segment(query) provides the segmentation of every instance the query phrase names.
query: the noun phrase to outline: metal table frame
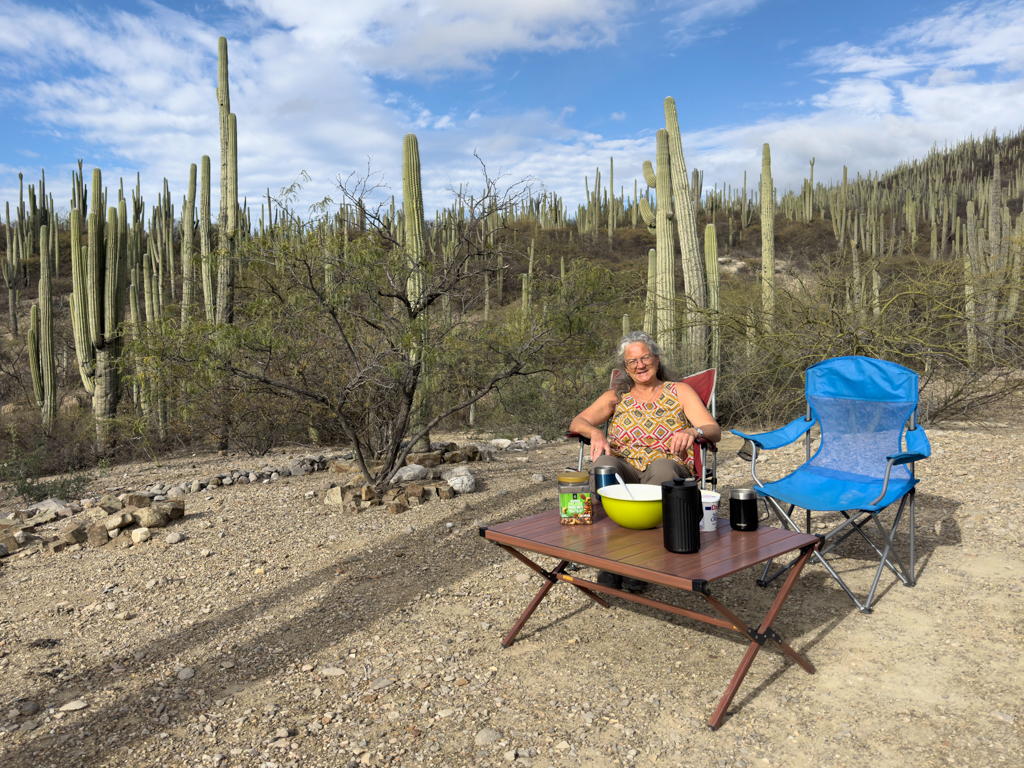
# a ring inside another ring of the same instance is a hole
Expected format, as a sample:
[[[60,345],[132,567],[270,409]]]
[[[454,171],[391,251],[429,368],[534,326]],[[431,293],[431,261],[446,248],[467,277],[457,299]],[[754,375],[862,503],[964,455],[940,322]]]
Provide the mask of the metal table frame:
[[[820,538],[795,531],[764,527],[745,533],[732,531],[727,521],[720,520],[717,532],[701,533],[701,552],[689,555],[671,554],[664,549],[661,528],[639,531],[622,528],[609,519],[596,504],[593,525],[562,526],[557,511],[547,512],[481,529],[479,533],[544,578],[544,583],[502,641],[507,649],[555,583],[567,582],[603,608],[610,607],[598,592],[737,632],[751,640],[746,652],[708,723],[713,730],[718,728],[761,647],[769,640],[811,675],[816,669],[781,638],[773,626],[799,575],[819,544]],[[756,629],[744,623],[710,592],[710,582],[796,550],[800,551],[780,591]],[[564,572],[571,562],[698,594],[718,616],[702,613],[589,581]],[[560,561],[549,571],[527,557],[521,551],[550,556]]]

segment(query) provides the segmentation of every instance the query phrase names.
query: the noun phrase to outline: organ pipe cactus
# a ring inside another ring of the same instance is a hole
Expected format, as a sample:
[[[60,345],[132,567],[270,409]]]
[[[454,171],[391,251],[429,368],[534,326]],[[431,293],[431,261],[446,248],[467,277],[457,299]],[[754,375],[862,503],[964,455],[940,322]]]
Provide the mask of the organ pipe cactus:
[[[72,270],[73,290],[71,299],[72,321],[81,377],[87,390],[92,393],[98,452],[102,456],[109,447],[109,430],[120,396],[120,379],[118,364],[122,345],[119,327],[124,315],[128,267],[127,251],[129,231],[126,201],[122,198],[117,209],[111,207],[105,221],[95,206],[90,213],[86,248],[79,247],[81,242],[81,223],[77,211],[72,211]],[[94,200],[101,185],[100,171],[96,169],[93,176]]]
[[[707,327],[699,318],[707,305],[704,267],[697,234],[694,194],[698,195],[702,176],[697,172],[692,192],[688,180],[675,102],[672,97],[667,97],[664,102],[675,223],[679,237],[681,260],[686,298],[683,311],[696,310],[694,322],[686,321],[685,362],[688,368],[702,369],[705,363],[704,347],[707,336]],[[659,193],[659,204],[665,191],[663,187]]]
[[[771,173],[770,147],[766,142],[763,146],[761,189],[761,220],[762,254],[761,288],[763,323],[763,330],[770,335],[774,326],[775,290],[775,257],[774,234],[775,200],[773,183]]]

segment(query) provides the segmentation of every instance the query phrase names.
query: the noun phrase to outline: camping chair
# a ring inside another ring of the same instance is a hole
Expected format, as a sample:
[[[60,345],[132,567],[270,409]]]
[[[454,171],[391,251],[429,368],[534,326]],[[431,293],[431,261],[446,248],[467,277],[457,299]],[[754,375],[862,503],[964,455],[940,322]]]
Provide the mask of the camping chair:
[[[694,464],[695,474],[700,480],[702,489],[706,488],[706,484],[710,481],[712,491],[717,488],[717,447],[715,443],[698,438],[699,450],[694,450]],[[716,381],[716,369],[710,368],[679,380],[693,388],[713,417],[716,417],[716,401],[715,397]],[[566,437],[580,440],[578,463],[577,471],[582,471],[585,447],[590,445],[590,440],[577,432],[567,432]],[[613,388],[615,383],[615,375],[617,371],[613,370],[610,378],[609,389]],[[710,451],[712,464],[708,468],[708,455]],[[606,423],[604,429],[607,435],[608,424]]]
[[[807,511],[805,532],[810,532],[811,511],[841,513],[844,521],[823,535],[821,549],[814,555],[863,613],[868,613],[884,568],[888,568],[908,587],[915,586],[914,531],[915,462],[930,456],[930,445],[924,430],[917,425],[918,377],[914,372],[895,363],[858,356],[830,359],[807,368],[805,386],[807,413],[779,430],[753,435],[732,431],[752,444],[751,469],[757,492],[786,528],[801,531],[791,515],[797,506]],[[867,599],[861,603],[827,560],[828,553],[855,531],[864,539],[880,559]],[[807,461],[788,476],[765,484],[757,477],[757,451],[775,449],[792,443],[805,435]],[[895,550],[893,538],[906,508],[909,512],[909,559],[906,568]],[[887,530],[879,519],[881,511],[900,501],[893,523]],[[811,456],[810,429],[818,423],[821,435],[817,451]],[[758,583],[764,586],[789,568],[792,563],[768,578],[769,560]],[[872,520],[880,538],[878,544],[863,529]]]

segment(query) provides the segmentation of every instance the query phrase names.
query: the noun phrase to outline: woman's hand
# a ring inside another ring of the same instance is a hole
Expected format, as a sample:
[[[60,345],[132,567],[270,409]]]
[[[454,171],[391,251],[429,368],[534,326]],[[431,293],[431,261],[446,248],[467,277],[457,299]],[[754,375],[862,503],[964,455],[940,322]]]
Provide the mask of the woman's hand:
[[[682,457],[695,441],[697,435],[696,430],[692,429],[684,429],[673,433],[670,438],[668,443],[669,453]]]
[[[590,450],[590,457],[592,462],[603,455],[612,455],[612,453],[609,442],[600,430],[595,430],[595,434],[591,437]]]

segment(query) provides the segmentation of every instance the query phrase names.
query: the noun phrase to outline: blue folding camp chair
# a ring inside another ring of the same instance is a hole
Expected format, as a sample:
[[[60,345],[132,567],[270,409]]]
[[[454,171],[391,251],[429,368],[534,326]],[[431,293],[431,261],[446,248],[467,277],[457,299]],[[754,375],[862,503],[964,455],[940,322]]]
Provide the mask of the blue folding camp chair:
[[[917,424],[918,378],[914,372],[895,363],[859,356],[830,359],[807,368],[805,386],[808,413],[780,429],[762,434],[749,435],[732,431],[752,443],[751,470],[757,493],[785,527],[800,531],[792,516],[795,507],[807,510],[806,532],[810,532],[811,512],[840,512],[845,520],[825,534],[816,557],[862,612],[869,613],[883,569],[888,568],[907,586],[915,586],[914,529],[915,462],[929,457],[931,450],[926,434]],[[828,553],[855,531],[859,533],[881,559],[865,603],[861,603],[827,560]],[[763,484],[757,477],[757,450],[787,446],[805,435],[807,461],[787,477]],[[909,512],[909,567],[905,567],[895,550],[893,539],[906,507]],[[888,531],[879,520],[880,513],[898,500],[901,504]],[[821,437],[817,451],[811,456],[810,430],[817,422]],[[758,583],[764,586],[791,566],[783,567],[769,578],[770,561]],[[877,544],[862,528],[873,520],[881,539]]]

